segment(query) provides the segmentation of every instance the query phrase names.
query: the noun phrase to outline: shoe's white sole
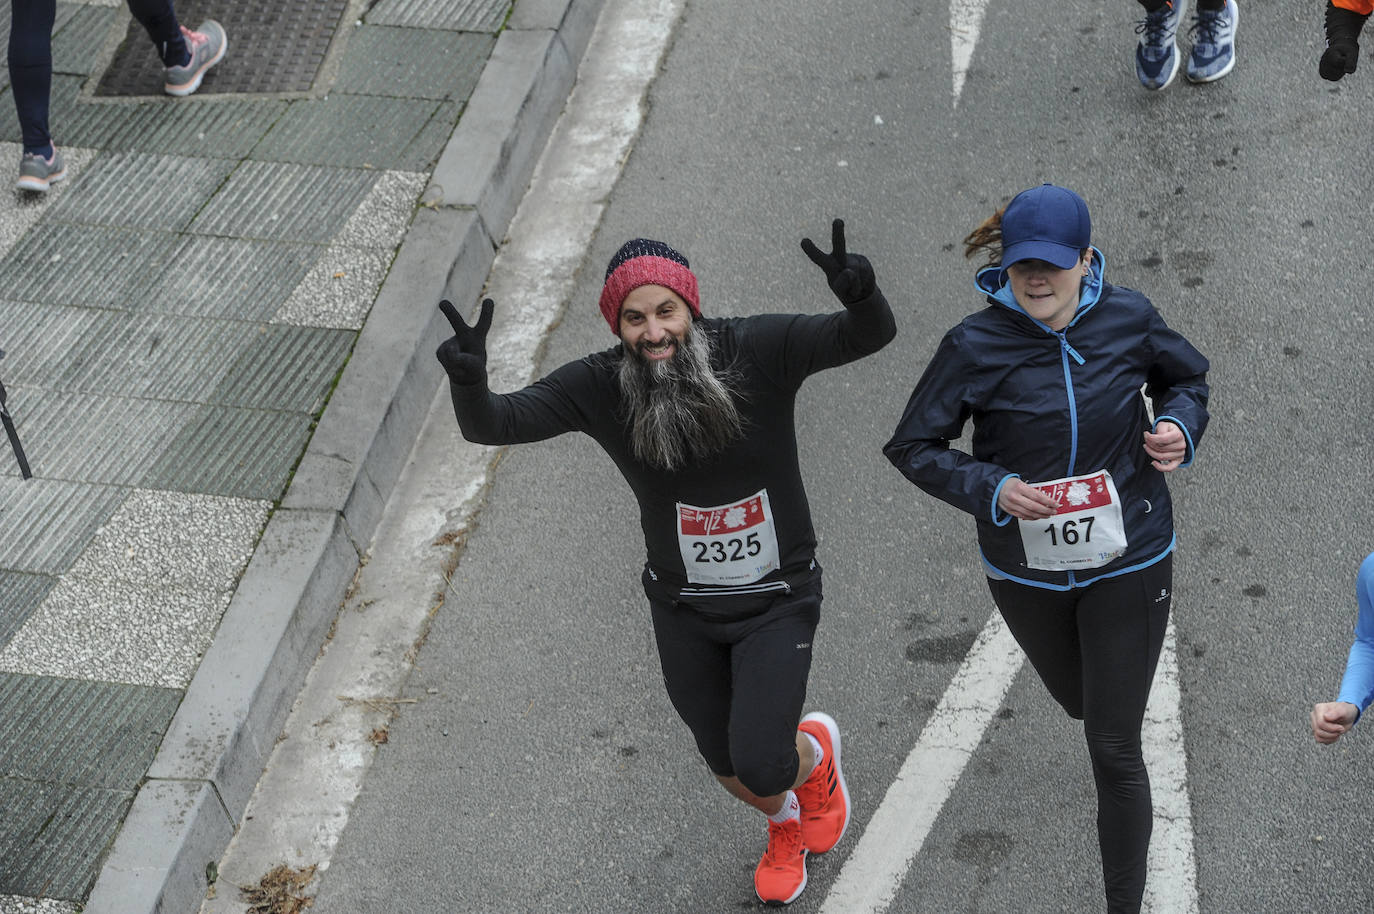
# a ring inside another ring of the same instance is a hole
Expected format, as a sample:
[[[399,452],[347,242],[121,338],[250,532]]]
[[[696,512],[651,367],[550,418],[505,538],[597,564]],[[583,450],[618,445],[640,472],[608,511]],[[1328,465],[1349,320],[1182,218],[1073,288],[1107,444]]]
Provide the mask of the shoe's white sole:
[[[45,179],[29,176],[23,176],[17,179],[15,186],[18,190],[40,193],[48,192],[52,183],[62,180],[65,176],[65,170]]]

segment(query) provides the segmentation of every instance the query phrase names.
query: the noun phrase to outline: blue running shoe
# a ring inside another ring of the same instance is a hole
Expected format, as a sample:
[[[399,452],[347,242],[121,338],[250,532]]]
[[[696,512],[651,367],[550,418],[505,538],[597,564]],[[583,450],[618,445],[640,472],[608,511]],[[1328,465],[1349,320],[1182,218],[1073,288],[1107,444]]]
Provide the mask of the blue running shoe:
[[[1138,21],[1135,32],[1140,36],[1135,55],[1137,76],[1144,87],[1153,90],[1161,90],[1171,83],[1179,68],[1179,56],[1176,37],[1186,5],[1186,0],[1171,0],[1158,10],[1147,14],[1144,20]]]
[[[1189,81],[1196,83],[1210,82],[1221,78],[1232,70],[1236,63],[1235,43],[1238,15],[1236,0],[1227,0],[1222,10],[1198,10],[1189,31],[1195,39],[1186,70],[1186,76]]]

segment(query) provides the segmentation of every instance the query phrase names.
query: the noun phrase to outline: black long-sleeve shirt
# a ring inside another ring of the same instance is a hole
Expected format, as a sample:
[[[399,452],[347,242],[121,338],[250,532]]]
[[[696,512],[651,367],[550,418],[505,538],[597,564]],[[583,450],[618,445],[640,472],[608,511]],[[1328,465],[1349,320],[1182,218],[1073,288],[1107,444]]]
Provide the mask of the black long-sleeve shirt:
[[[541,440],[574,430],[589,434],[615,462],[638,500],[650,571],[675,586],[700,592],[732,589],[720,583],[690,584],[685,556],[707,574],[726,548],[750,553],[756,545],[746,537],[706,551],[683,544],[680,507],[733,506],[766,491],[778,545],[778,567],[765,573],[759,581],[777,581],[814,567],[815,536],[798,462],[794,420],[795,394],[808,375],[877,352],[895,336],[895,323],[886,299],[877,292],[839,312],[822,315],[764,315],[740,318],[706,318],[696,321],[691,332],[712,334],[714,369],[731,368],[736,384],[736,404],[743,420],[744,434],[721,451],[673,472],[646,465],[634,456],[615,372],[620,360],[627,357],[623,345],[567,364],[523,389],[509,394],[493,394],[485,383],[450,386],[455,413],[465,439],[476,443],[502,445]]]

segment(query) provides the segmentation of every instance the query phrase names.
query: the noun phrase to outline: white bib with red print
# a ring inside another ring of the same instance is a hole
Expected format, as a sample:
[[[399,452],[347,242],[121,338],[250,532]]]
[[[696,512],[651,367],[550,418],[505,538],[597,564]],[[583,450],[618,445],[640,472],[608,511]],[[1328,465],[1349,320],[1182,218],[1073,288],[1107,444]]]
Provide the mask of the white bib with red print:
[[[1054,517],[1037,521],[1018,520],[1028,567],[1039,570],[1068,571],[1101,567],[1123,554],[1127,546],[1119,498],[1109,471],[1101,470],[1091,474],[1029,484],[1060,502]]]
[[[766,488],[738,502],[712,507],[700,507],[677,503],[677,529],[680,548],[688,582],[698,584],[727,586],[754,583],[780,567],[778,542]]]

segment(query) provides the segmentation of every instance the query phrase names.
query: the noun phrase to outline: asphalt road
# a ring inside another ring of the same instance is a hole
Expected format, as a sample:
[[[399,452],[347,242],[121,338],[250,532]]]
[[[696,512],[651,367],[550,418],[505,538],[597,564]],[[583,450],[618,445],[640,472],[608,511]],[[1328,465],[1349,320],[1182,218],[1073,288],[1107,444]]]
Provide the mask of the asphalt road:
[[[992,609],[977,562],[971,520],[912,488],[879,453],[942,332],[981,304],[958,242],[1016,190],[1047,180],[1075,187],[1089,202],[1109,281],[1142,290],[1212,361],[1213,419],[1195,465],[1172,480],[1179,537],[1174,610],[1200,912],[1371,911],[1374,793],[1369,738],[1358,729],[1337,747],[1316,747],[1305,722],[1312,701],[1334,697],[1354,616],[1354,570],[1369,549],[1372,381],[1369,375],[1369,136],[1374,74],[1360,73],[1335,86],[1317,78],[1321,7],[1243,1],[1238,68],[1218,84],[1144,92],[1131,70],[1133,2],[988,3],[961,93],[954,96],[949,6],[924,0],[796,3],[690,0],[649,94],[647,119],[589,247],[562,321],[547,338],[540,371],[614,343],[595,307],[605,261],[627,237],[660,237],[691,257],[710,314],[830,310],[836,304],[797,241],[826,238],[833,215],[847,219],[851,249],[869,255],[898,317],[899,338],[876,357],[810,378],[799,401],[796,425],[827,584],[808,703],[840,721],[855,818],[845,843],[811,863],[811,885],[792,910],[816,911]],[[644,553],[630,491],[591,441],[570,437],[508,450],[405,689],[415,699],[393,721],[319,890],[318,911],[721,911],[755,906],[750,875],[764,841],[762,821],[715,786],[664,695],[638,575]],[[1062,716],[1029,670],[1021,670],[890,906],[893,912],[1094,911],[1101,894],[1088,764],[1079,729]]]

